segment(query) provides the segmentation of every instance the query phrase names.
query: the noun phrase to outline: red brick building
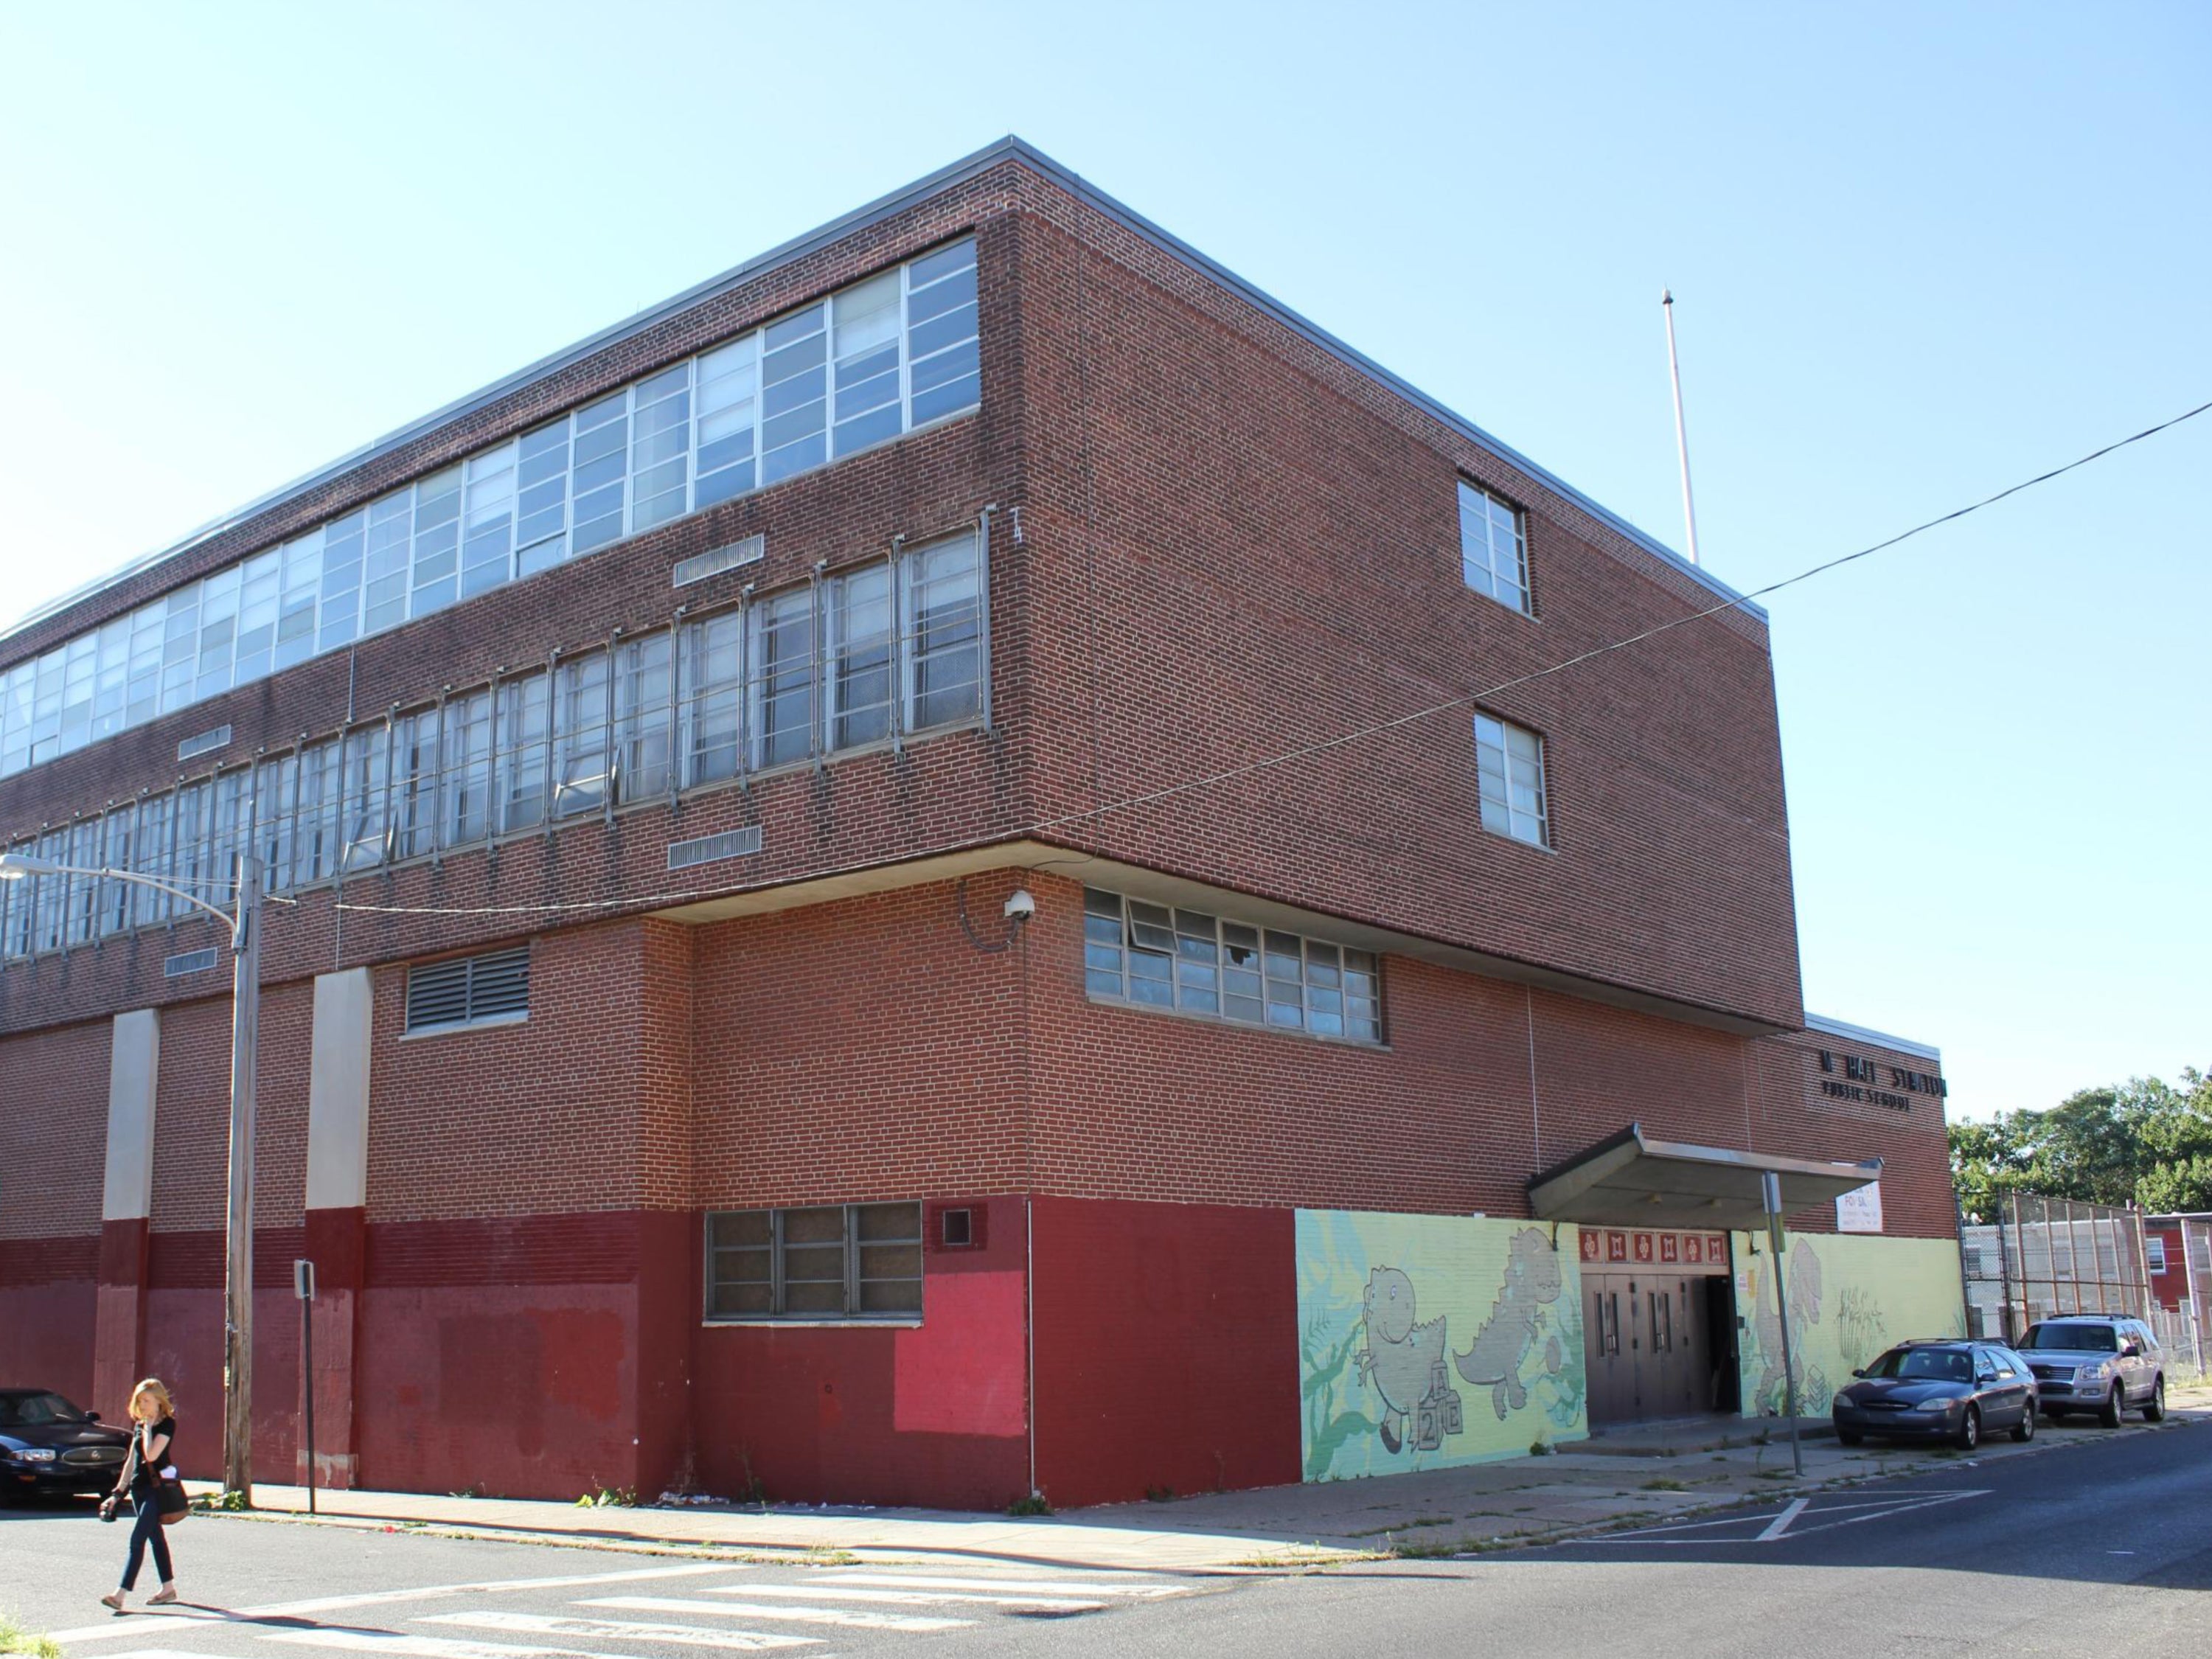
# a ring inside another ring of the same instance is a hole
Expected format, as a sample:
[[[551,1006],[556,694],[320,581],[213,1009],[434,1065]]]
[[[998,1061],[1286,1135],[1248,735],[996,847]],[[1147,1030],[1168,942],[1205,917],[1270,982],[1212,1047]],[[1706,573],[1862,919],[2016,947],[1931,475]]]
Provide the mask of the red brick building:
[[[242,854],[265,886],[256,1250],[258,1471],[292,1479],[301,1390],[290,1263],[315,1260],[318,1454],[331,1482],[562,1496],[604,1485],[992,1506],[1036,1487],[1060,1504],[1328,1474],[1300,1399],[1322,1291],[1303,1239],[1309,1216],[1508,1218],[1565,1263],[1537,1273],[1535,1358],[1458,1364],[1505,1423],[1526,1364],[1547,1376],[1559,1431],[1665,1403],[1643,1382],[1602,1406],[1577,1381],[1618,1332],[1579,1279],[1620,1232],[1629,1263],[1699,1261],[1692,1408],[1753,1408],[1735,1380],[1754,1267],[1740,1176],[1780,1169],[1812,1236],[1880,1158],[1882,1234],[1956,1245],[1934,1051],[1804,1018],[1767,626],[1748,603],[1553,674],[1554,664],[1735,596],[1566,484],[1027,147],[1010,139],[422,420],[0,635],[0,848],[51,866],[143,871],[221,899]],[[0,884],[0,1382],[53,1385],[115,1414],[136,1376],[164,1376],[207,1430],[184,1441],[188,1473],[216,1467],[230,967],[219,928],[151,889],[63,873]],[[1359,1412],[1393,1456],[1445,1456],[1462,1398],[1437,1365],[1395,1397],[1389,1321],[1369,1307]],[[1676,1310],[1632,1288],[1627,1352],[1655,1356]]]

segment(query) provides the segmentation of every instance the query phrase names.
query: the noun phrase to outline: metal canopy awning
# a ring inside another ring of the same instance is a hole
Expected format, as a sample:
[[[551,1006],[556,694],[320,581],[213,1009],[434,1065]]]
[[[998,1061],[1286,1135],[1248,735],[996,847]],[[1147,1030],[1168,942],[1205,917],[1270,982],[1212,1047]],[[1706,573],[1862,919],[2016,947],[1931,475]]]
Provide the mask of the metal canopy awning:
[[[1879,1158],[1856,1162],[1806,1159],[1655,1139],[1633,1122],[1627,1128],[1573,1158],[1534,1176],[1528,1184],[1533,1213],[1537,1218],[1619,1226],[1754,1230],[1765,1224],[1760,1178],[1770,1172],[1779,1179],[1783,1214],[1789,1214],[1826,1202],[1879,1178],[1883,1164]]]

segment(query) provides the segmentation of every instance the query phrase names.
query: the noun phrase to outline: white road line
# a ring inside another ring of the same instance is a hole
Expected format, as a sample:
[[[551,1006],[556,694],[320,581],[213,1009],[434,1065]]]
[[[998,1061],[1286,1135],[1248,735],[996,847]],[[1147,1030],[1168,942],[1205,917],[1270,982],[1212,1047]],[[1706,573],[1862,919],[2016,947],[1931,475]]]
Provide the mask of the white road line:
[[[1005,1607],[1051,1607],[1071,1611],[1095,1611],[1107,1604],[1091,1598],[1076,1599],[1065,1595],[1024,1595],[958,1591],[850,1588],[840,1588],[836,1583],[811,1583],[787,1585],[754,1583],[735,1588],[707,1587],[706,1594],[851,1601],[898,1605],[924,1605],[945,1602]]]
[[[1133,1597],[1160,1597],[1189,1594],[1189,1586],[1147,1581],[1124,1583],[1034,1580],[1018,1577],[969,1577],[829,1569],[823,1573],[826,1583],[902,1587],[1009,1591],[1022,1590],[1046,1595],[1117,1595]]]
[[[633,1596],[598,1599],[580,1603],[583,1606],[647,1612],[704,1614],[927,1632],[971,1627],[974,1620],[872,1612],[844,1608],[738,1602],[719,1603],[673,1598]]]
[[[1801,1499],[1777,1515],[1730,1515],[1603,1534],[1577,1541],[1600,1544],[1640,1542],[1692,1546],[1759,1543],[1793,1540],[1823,1531],[1989,1494],[1987,1488],[1825,1505],[1801,1516],[1797,1513],[1812,1499]],[[1738,1537],[1685,1536],[1689,1534],[1710,1534],[1716,1528],[1753,1526],[1768,1522],[1767,1531]],[[1775,1532],[1776,1524],[1789,1527],[1787,1533]],[[1827,1520],[1830,1515],[1843,1515],[1843,1519]]]
[[[146,1633],[145,1626],[161,1620],[246,1623],[260,1619],[284,1618],[386,1604],[434,1599],[447,1595],[579,1587],[731,1571],[731,1563],[713,1563],[537,1578],[471,1582],[322,1597],[228,1611],[180,1606],[157,1613],[142,1613],[111,1618],[100,1624],[50,1633],[52,1639],[65,1645]]]
[[[419,1616],[411,1622],[515,1632],[701,1646],[738,1650],[760,1650],[819,1644],[819,1638],[783,1633],[721,1630],[693,1626],[607,1620],[495,1611]]]
[[[327,1627],[304,1631],[256,1632],[263,1641],[390,1656],[406,1656],[410,1659],[617,1659],[617,1656],[569,1648],[463,1641],[368,1629]]]
[[[1808,1507],[1811,1500],[1806,1497],[1793,1501],[1759,1533],[1753,1541],[1760,1542],[1770,1541],[1784,1536],[1790,1526]]]

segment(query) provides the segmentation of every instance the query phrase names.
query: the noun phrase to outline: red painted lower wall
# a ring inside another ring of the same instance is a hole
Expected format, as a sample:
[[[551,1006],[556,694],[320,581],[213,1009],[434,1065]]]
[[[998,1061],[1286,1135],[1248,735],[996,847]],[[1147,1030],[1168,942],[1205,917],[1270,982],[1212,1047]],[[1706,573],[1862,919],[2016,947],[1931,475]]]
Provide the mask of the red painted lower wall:
[[[1039,1198],[1033,1204],[1037,1482],[1048,1498],[1060,1508],[1130,1499],[1163,1487],[1180,1493],[1295,1483],[1300,1479],[1294,1212],[1280,1209]]]
[[[96,1237],[0,1241],[0,1386],[52,1388],[88,1409],[100,1409],[92,1396],[97,1299],[95,1279],[100,1243]]]
[[[973,1249],[931,1249],[926,1262],[922,1322],[910,1328],[698,1323],[695,1351],[694,1425],[701,1487],[722,1497],[747,1496],[754,1480],[770,1501],[852,1502],[1000,1510],[1028,1491],[1024,1201],[1005,1197],[981,1200],[982,1245]]]

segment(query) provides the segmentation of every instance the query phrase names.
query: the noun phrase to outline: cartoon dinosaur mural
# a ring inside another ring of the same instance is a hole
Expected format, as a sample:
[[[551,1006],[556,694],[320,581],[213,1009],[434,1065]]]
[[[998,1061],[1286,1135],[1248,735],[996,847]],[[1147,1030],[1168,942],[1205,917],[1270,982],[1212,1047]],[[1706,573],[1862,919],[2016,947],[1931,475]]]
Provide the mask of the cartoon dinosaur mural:
[[[1789,1302],[1793,1329],[1799,1329],[1821,1322],[1823,1277],[1822,1265],[1809,1243],[1801,1238],[1793,1240],[1789,1249]],[[1754,1393],[1754,1399],[1764,1403],[1772,1389],[1778,1400],[1784,1398],[1781,1320],[1771,1290],[1760,1285],[1756,1313],[1756,1330],[1763,1370]]]
[[[1433,1450],[1441,1446],[1443,1435],[1460,1430],[1460,1401],[1447,1387],[1443,1369],[1446,1339],[1443,1318],[1417,1324],[1413,1283],[1406,1273],[1394,1267],[1372,1268],[1363,1299],[1367,1346],[1357,1356],[1359,1377],[1373,1382],[1385,1408],[1376,1427],[1387,1449],[1396,1454],[1409,1440],[1416,1449]]]
[[[1496,1416],[1501,1420],[1526,1405],[1528,1395],[1518,1375],[1522,1363],[1534,1346],[1544,1322],[1542,1305],[1556,1302],[1563,1291],[1559,1257],[1543,1229],[1530,1227],[1517,1231],[1510,1240],[1504,1279],[1498,1298],[1468,1351],[1453,1355],[1453,1364],[1462,1379],[1478,1388],[1490,1388]],[[1556,1340],[1546,1354],[1550,1369],[1557,1370]]]

